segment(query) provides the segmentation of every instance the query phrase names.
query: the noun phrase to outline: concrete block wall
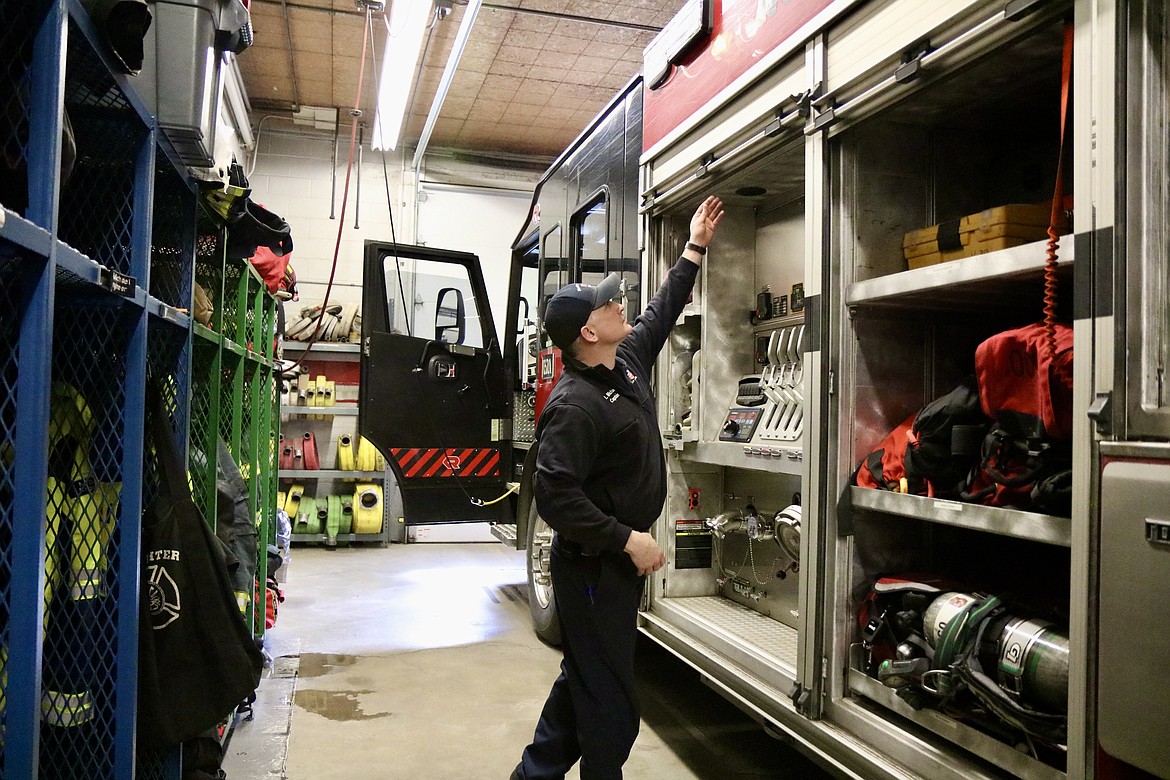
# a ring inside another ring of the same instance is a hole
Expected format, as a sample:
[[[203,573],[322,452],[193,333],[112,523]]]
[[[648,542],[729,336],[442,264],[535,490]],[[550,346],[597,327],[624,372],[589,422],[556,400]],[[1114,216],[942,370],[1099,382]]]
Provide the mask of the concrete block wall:
[[[427,180],[425,166],[422,178],[409,169],[410,160],[402,151],[386,153],[384,176],[382,154],[365,147],[360,156],[355,149],[336,271],[330,302],[361,302],[363,245],[366,239],[423,245],[474,253],[480,257],[497,330],[501,339],[511,245],[525,222],[539,170],[527,164],[488,170],[481,164],[460,165],[445,159],[440,167],[443,179],[473,178],[480,181],[500,181],[500,187]],[[261,130],[258,136],[255,165],[249,177],[253,200],[283,217],[292,228],[294,244],[292,263],[297,275],[301,302],[286,304],[286,312],[292,319],[303,306],[319,304],[324,296],[338,239],[349,149],[349,132],[338,137],[338,161],[333,167],[333,135]],[[387,199],[387,189],[393,202],[393,235]]]
[[[363,245],[366,239],[391,240],[391,228],[381,153],[364,150],[360,157],[355,147],[344,216],[342,221],[350,140],[348,130],[337,137],[337,168],[333,168],[334,136],[327,134],[303,134],[264,130],[258,136],[255,165],[249,177],[253,200],[284,218],[292,229],[294,248],[291,262],[297,274],[301,303],[286,303],[286,313],[293,318],[301,306],[318,304],[323,300],[340,231],[340,245],[330,302],[361,303]],[[394,231],[399,243],[414,243],[414,226],[413,177],[403,172],[402,154],[388,151],[386,162],[390,193],[394,201]]]

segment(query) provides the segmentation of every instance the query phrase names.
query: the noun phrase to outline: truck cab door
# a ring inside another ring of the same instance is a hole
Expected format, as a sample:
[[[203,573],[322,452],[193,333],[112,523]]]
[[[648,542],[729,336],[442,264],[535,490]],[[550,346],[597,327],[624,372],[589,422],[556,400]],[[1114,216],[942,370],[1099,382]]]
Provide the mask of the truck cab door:
[[[511,520],[510,501],[491,502],[504,494],[511,471],[509,441],[511,412],[505,371],[478,258],[472,254],[382,242],[365,243],[359,423],[359,432],[382,452],[400,487],[405,524]]]

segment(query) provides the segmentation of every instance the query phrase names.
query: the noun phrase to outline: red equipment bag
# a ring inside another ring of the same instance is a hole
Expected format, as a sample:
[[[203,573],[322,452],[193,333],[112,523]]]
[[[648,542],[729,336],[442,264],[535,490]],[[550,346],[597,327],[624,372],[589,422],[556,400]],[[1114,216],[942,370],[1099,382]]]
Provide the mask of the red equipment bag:
[[[1044,427],[1037,433],[1057,441],[1068,441],[1072,434],[1072,400],[1071,377],[1073,354],[1073,335],[1071,327],[1061,324],[1054,324],[1054,354],[1050,355],[1045,343],[1045,327],[1042,322],[999,333],[984,341],[975,351],[976,372],[983,410],[989,418],[999,421],[1005,412],[1026,415],[1037,419]]]
[[[948,393],[930,402],[895,428],[863,462],[857,471],[855,482],[858,486],[931,496],[947,496],[957,494],[964,485],[964,478],[977,458],[979,444],[986,432],[990,421],[982,413],[980,396],[973,378],[967,378]]]
[[[276,580],[271,576],[266,579],[265,596],[265,627],[269,629],[273,628],[276,622],[279,608],[279,604],[283,602],[285,597],[282,590]]]
[[[1071,378],[1072,364],[1072,328],[1057,323],[1053,332],[1055,351],[1050,354],[1043,322],[994,335],[976,349],[976,367],[983,410],[996,421],[984,440],[979,464],[972,470],[960,498],[985,505],[1033,509],[1066,516],[1071,513],[1071,460],[1072,402]]]
[[[251,257],[250,261],[268,288],[269,292],[275,295],[281,290],[291,258],[291,253],[279,255],[267,246],[259,246]],[[295,287],[295,275],[293,275],[292,282]]]
[[[912,479],[906,474],[905,459],[907,449],[911,447],[914,439],[912,429],[917,413],[910,416],[888,434],[876,449],[866,456],[855,474],[855,484],[861,487],[872,488],[897,492],[934,496],[933,487],[927,479]]]

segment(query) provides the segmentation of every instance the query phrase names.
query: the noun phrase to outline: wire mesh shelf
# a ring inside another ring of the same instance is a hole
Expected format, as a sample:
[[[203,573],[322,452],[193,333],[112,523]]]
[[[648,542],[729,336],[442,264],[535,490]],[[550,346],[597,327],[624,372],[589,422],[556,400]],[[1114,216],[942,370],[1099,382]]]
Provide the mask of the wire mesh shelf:
[[[18,280],[21,265],[18,257],[4,253],[4,246],[0,244],[0,320],[0,734],[6,729],[7,711],[5,701],[7,650],[9,644],[10,586],[14,572],[12,556],[12,542],[15,518],[14,507],[15,484],[14,480],[15,454],[11,449],[15,441],[18,397],[17,386],[20,356],[20,326],[22,314]],[[4,765],[4,742],[0,739],[0,775]]]
[[[119,517],[123,486],[139,490],[139,475],[123,475],[126,357],[131,328],[129,320],[119,308],[77,305],[59,298],[54,337],[54,370],[50,411],[45,552],[45,611],[43,644],[40,755],[41,776],[69,778],[114,776],[114,748],[127,727],[115,718],[120,663],[126,656],[119,646],[117,629],[124,585],[135,595],[138,585],[119,582],[122,525],[139,519]]]
[[[135,173],[139,156],[149,137],[148,126],[135,111],[98,56],[71,21],[66,68],[65,108],[76,139],[76,157],[71,169],[62,171],[58,235],[61,240],[106,267],[124,274],[131,274]]]
[[[195,311],[191,301],[192,279],[192,260],[191,253],[196,221],[193,191],[175,169],[168,164],[157,166],[152,218],[150,294],[174,307]]]

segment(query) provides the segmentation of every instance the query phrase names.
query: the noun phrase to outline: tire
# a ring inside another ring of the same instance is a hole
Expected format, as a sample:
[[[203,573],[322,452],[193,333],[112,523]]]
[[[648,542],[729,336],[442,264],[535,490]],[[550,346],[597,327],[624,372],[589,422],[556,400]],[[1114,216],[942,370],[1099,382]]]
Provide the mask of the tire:
[[[550,563],[553,531],[539,515],[535,500],[529,506],[527,537],[527,569],[530,611],[535,633],[544,642],[557,648],[561,643],[561,629],[554,596],[550,570]]]

